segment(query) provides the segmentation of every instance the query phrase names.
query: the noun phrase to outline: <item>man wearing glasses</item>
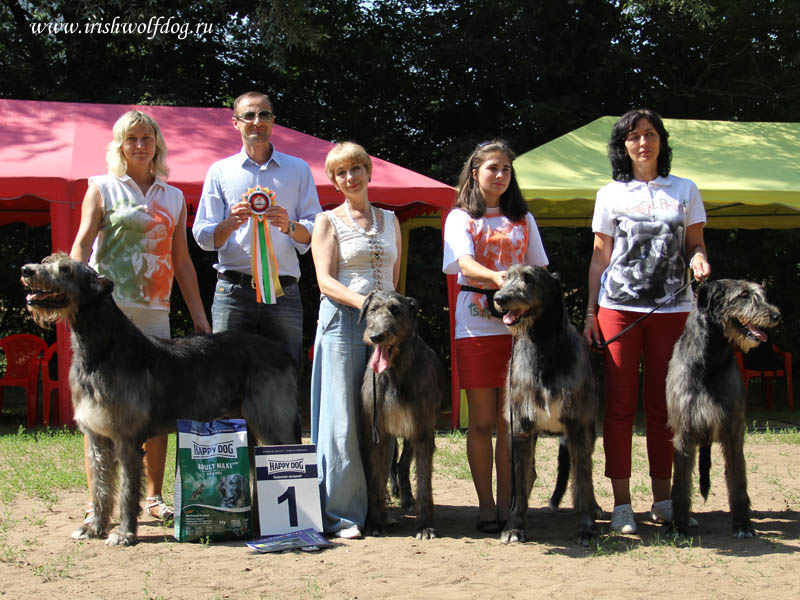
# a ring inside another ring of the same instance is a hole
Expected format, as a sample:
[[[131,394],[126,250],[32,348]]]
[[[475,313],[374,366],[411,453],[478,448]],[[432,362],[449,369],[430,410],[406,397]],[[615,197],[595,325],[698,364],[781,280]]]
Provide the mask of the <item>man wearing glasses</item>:
[[[243,146],[239,153],[214,163],[207,173],[192,232],[199,246],[208,251],[217,250],[218,260],[214,266],[218,273],[212,309],[212,327],[214,332],[230,330],[256,332],[283,342],[299,368],[302,349],[302,306],[297,282],[300,272],[297,252],[305,253],[310,247],[311,233],[315,217],[321,210],[314,181],[307,163],[301,159],[280,152],[269,142],[275,119],[272,104],[267,95],[259,92],[247,92],[234,100],[232,125],[241,135]],[[273,191],[276,202],[263,210],[268,226],[283,295],[278,296],[275,304],[258,303],[250,259],[253,252],[253,207],[260,211],[264,202],[248,202],[245,198],[256,186]]]

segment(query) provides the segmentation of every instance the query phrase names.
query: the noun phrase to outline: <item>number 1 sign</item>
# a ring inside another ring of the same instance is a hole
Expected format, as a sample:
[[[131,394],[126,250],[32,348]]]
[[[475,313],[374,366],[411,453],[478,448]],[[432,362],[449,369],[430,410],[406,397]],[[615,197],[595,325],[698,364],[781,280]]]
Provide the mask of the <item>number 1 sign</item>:
[[[255,457],[260,534],[264,536],[281,534],[311,528],[322,533],[322,525],[315,445],[256,446]]]

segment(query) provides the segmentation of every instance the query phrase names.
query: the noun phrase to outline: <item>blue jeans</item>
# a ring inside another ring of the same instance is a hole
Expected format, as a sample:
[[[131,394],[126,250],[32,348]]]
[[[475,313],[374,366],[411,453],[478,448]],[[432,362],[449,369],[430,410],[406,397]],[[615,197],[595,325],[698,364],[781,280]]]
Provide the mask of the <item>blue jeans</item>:
[[[217,280],[211,311],[213,332],[236,331],[256,333],[280,342],[292,356],[299,371],[301,364],[303,311],[299,288],[296,283],[283,288],[284,295],[276,299],[277,303],[271,305],[257,302],[255,289],[222,280]]]
[[[324,531],[330,533],[355,525],[363,527],[368,507],[366,481],[359,450],[358,417],[361,384],[368,359],[368,348],[362,340],[365,323],[358,323],[359,311],[354,308],[343,306],[323,297],[320,304],[318,323],[314,347],[311,384],[311,427],[312,441],[316,446]]]

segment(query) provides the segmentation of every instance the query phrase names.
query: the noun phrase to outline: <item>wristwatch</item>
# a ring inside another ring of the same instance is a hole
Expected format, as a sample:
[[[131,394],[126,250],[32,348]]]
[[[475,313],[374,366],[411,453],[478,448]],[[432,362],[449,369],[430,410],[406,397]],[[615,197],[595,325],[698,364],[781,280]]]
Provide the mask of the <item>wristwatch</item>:
[[[290,220],[288,226],[286,234],[291,237],[293,236],[296,230],[296,226],[295,222]]]

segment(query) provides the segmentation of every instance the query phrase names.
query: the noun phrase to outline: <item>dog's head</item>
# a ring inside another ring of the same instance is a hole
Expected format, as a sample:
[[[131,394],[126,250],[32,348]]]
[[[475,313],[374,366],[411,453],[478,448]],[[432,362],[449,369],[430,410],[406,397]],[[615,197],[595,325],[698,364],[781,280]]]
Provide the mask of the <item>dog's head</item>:
[[[774,327],[780,322],[781,315],[778,308],[768,302],[763,286],[748,281],[723,279],[707,282],[698,288],[695,304],[695,310],[719,326],[728,340],[745,353],[768,339],[763,330]]]
[[[506,279],[503,285],[494,295],[494,304],[498,311],[505,313],[503,321],[513,335],[520,335],[534,326],[534,323],[545,315],[549,318],[560,320],[563,313],[563,292],[559,277],[540,266],[514,265],[508,269]]]
[[[222,500],[222,506],[230,508],[237,508],[243,506],[244,502],[244,479],[241,474],[236,473],[221,477],[218,484],[218,491],[219,495]]]
[[[416,299],[407,297],[395,292],[379,291],[372,291],[367,296],[360,311],[359,322],[366,321],[363,342],[375,347],[375,352],[369,365],[377,372],[381,372],[391,366],[396,348],[416,334],[418,306]]]
[[[100,275],[86,263],[74,260],[64,253],[56,253],[45,258],[39,263],[26,264],[21,269],[21,282],[27,293],[26,297],[27,307],[32,317],[40,326],[44,327],[61,320],[71,320],[81,304],[108,296],[113,291],[113,283]]]

